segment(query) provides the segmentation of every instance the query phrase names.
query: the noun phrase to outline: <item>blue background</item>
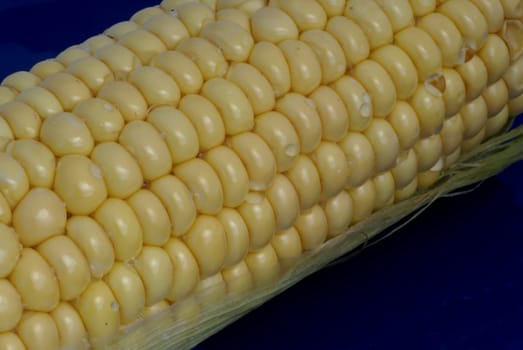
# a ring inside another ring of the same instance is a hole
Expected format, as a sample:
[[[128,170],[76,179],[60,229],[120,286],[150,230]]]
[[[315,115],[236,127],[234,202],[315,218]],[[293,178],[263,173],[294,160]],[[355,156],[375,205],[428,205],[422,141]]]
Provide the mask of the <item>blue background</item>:
[[[523,349],[523,220],[523,165],[521,161],[499,175],[487,181],[471,194],[439,200],[413,222],[392,237],[344,262],[328,268],[310,277],[201,344],[199,349],[315,349],[319,348],[334,349]],[[88,1],[0,0],[0,79],[17,70],[26,70],[40,60],[54,56],[67,46],[78,43],[119,21],[127,19],[139,8],[155,5],[157,1],[92,0]]]

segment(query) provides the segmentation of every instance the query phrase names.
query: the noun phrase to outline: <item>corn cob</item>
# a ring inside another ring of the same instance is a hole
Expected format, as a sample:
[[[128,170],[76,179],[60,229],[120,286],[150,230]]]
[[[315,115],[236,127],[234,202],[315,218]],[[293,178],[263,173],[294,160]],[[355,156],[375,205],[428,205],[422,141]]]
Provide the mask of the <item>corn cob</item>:
[[[231,292],[277,278],[280,260],[300,255],[369,216],[375,210],[412,195],[420,186],[430,186],[436,175],[463,153],[503,128],[509,115],[518,114],[521,92],[521,16],[509,1],[494,2],[499,10],[484,12],[484,2],[451,0],[429,7],[422,1],[398,1],[396,7],[382,1],[279,1],[258,1],[165,1],[158,7],[150,8],[50,60],[36,64],[30,72],[19,72],[5,78],[0,89],[1,163],[2,178],[0,214],[5,256],[0,265],[3,299],[8,301],[0,337],[7,344],[55,348],[78,344],[102,344],[124,326],[145,315],[184,299],[208,285],[222,284]],[[38,286],[33,275],[45,282]],[[76,323],[66,325],[67,316]],[[36,333],[38,326],[47,332]]]

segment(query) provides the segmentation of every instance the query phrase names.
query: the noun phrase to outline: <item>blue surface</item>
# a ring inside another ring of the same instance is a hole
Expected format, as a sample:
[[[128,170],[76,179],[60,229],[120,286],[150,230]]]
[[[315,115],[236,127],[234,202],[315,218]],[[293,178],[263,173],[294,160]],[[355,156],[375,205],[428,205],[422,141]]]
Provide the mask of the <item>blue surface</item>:
[[[523,221],[519,215],[523,215],[523,165],[520,161],[501,174],[485,182],[474,192],[463,196],[439,200],[412,223],[393,236],[353,258],[313,275],[200,345],[199,349],[350,349],[354,350],[367,349],[523,349]],[[61,50],[100,32],[115,22],[127,19],[134,11],[145,6],[155,5],[156,1],[93,0],[88,2],[31,0],[0,0],[0,78],[16,70],[27,69],[40,60],[54,56]]]

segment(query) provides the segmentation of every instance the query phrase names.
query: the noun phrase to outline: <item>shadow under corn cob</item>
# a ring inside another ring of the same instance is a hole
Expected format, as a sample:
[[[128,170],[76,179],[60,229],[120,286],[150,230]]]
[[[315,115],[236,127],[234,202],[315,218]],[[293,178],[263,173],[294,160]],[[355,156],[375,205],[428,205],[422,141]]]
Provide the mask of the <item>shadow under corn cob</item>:
[[[219,294],[237,293],[278,279],[281,261],[299,256],[368,217],[374,211],[413,195],[419,189],[432,185],[443,170],[487,138],[503,130],[510,116],[523,111],[522,1],[356,1],[240,1],[165,1],[158,7],[149,8],[49,60],[38,63],[28,72],[17,72],[5,78],[0,89],[0,246],[0,296],[6,301],[0,315],[0,344],[20,349],[98,346],[117,334],[120,328],[211,288]],[[190,312],[197,312],[209,301],[197,297]]]

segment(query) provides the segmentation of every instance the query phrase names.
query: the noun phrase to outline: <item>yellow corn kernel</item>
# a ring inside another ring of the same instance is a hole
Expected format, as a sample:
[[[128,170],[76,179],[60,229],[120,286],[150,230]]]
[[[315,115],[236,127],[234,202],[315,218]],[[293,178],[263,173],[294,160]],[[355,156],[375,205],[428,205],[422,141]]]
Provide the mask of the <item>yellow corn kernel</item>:
[[[187,29],[181,20],[160,11],[159,13],[152,15],[148,18],[143,20],[143,28],[155,35],[161,40],[168,49],[173,49],[183,40],[189,37]]]
[[[299,40],[286,40],[279,43],[278,45],[286,59],[288,63],[289,67],[291,82],[291,87],[293,91],[304,95],[308,94],[319,86],[322,80],[322,73],[320,63],[313,50],[305,43]]]
[[[324,140],[336,142],[341,140],[347,132],[349,127],[349,117],[342,100],[336,92],[331,88],[327,86],[319,86],[309,97],[315,105],[321,121],[322,135],[322,139]]]
[[[0,154],[0,177],[3,181],[0,181],[0,191],[4,196],[11,208],[14,208],[23,197],[29,191],[29,181],[25,172],[21,164],[13,157],[6,153],[2,152]]]
[[[69,65],[66,71],[71,74],[82,80],[93,93],[97,93],[99,90],[106,82],[114,80],[114,75],[106,64],[99,60],[91,56],[87,56],[79,59]]]
[[[94,51],[94,57],[106,64],[114,74],[115,79],[125,79],[129,72],[142,65],[142,64],[138,56],[133,53],[132,51],[125,47],[116,43],[112,43],[107,45],[104,45]]]
[[[370,95],[358,81],[352,77],[348,76],[344,76],[336,81],[332,86],[342,100],[349,115],[349,131],[364,131],[369,125],[373,115],[373,107]]]
[[[409,0],[410,5],[411,5],[414,16],[419,17],[420,17],[434,11],[436,7],[436,0]]]
[[[138,24],[137,24],[133,21],[123,21],[115,24],[105,30],[103,34],[104,34],[109,37],[114,39],[117,40],[124,35],[139,28]]]
[[[451,68],[460,63],[463,58],[463,38],[460,32],[454,23],[446,16],[436,12],[433,12],[419,19],[417,26],[418,26],[430,35],[440,50],[442,57],[442,66]]]
[[[200,274],[197,260],[184,242],[177,238],[171,238],[163,248],[170,257],[173,268],[173,279],[172,288],[169,292],[167,299],[171,301],[180,301],[188,297],[190,294],[196,287],[200,279]]]
[[[88,347],[87,331],[79,314],[70,303],[65,302],[61,302],[50,314],[58,330],[60,341],[60,348],[75,347],[79,349],[87,349]]]
[[[344,233],[352,221],[353,204],[350,195],[347,191],[340,191],[337,195],[329,199],[322,204],[322,208],[325,214],[328,224],[328,238],[333,237],[338,235]]]
[[[218,20],[204,26],[201,33],[201,37],[206,38],[220,49],[227,60],[235,62],[243,62],[248,58],[254,44],[254,42],[249,32],[239,25],[233,22],[225,20]]]
[[[249,179],[247,171],[239,157],[230,149],[224,146],[217,146],[204,154],[203,159],[212,167],[219,179],[223,193],[223,205],[229,207],[236,207],[242,203],[249,189]]]
[[[221,77],[227,72],[228,64],[219,48],[206,39],[198,37],[191,37],[181,42],[177,47],[177,51],[189,57],[198,67],[204,79],[207,80],[216,77]]]
[[[416,177],[418,167],[417,162],[416,154],[413,149],[407,151],[406,155],[398,159],[398,163],[396,165],[390,172],[394,178],[396,190],[402,189],[409,185]]]
[[[116,303],[111,302],[111,309],[116,309],[120,316],[120,323],[124,325],[129,323],[136,319],[145,307],[145,289],[142,280],[136,271],[127,265],[120,262],[116,262],[109,273],[103,279],[112,292],[116,300]]]
[[[183,94],[192,94],[198,92],[203,83],[203,77],[197,64],[187,56],[177,51],[166,51],[153,58],[150,64],[153,66],[161,69],[172,76]]]
[[[459,147],[463,140],[464,128],[463,119],[459,113],[452,117],[445,120],[443,127],[441,131],[442,147],[443,145],[442,151],[444,155],[448,155],[452,153]]]
[[[38,114],[29,105],[16,101],[11,101],[4,104],[0,105],[0,115],[9,125],[12,132],[16,138],[24,138],[33,139],[38,137],[42,122]]]
[[[237,210],[229,208],[225,208],[216,216],[224,228],[227,241],[227,252],[224,264],[227,267],[231,267],[240,263],[247,253],[249,249],[250,242],[249,231],[245,222]]]
[[[291,168],[287,171],[286,175],[294,186],[298,194],[300,201],[301,211],[309,209],[319,201],[321,193],[321,184],[319,172],[314,163],[310,158],[304,155],[299,155]]]
[[[140,252],[143,241],[143,233],[139,222],[134,212],[127,202],[123,200],[115,198],[109,198],[99,207],[94,214],[94,218],[107,233],[113,244],[116,259],[124,262],[136,257]]]
[[[484,44],[488,34],[488,25],[486,19],[478,8],[474,5],[472,1],[466,0],[454,0],[452,1],[447,1],[437,8],[437,12],[441,13],[451,19],[456,25],[465,39],[466,45],[475,51],[479,50]]]
[[[58,156],[73,155],[73,154],[86,156],[90,154],[94,146],[94,140],[85,122],[80,118],[69,112],[62,112],[53,115],[43,121],[41,128],[40,136],[41,141]]]
[[[509,96],[511,99],[520,96],[523,92],[523,79],[520,78],[523,76],[523,56],[522,56],[511,64],[505,73],[504,72],[503,78],[509,90]]]
[[[274,155],[278,171],[281,172],[288,170],[292,165],[300,152],[300,143],[299,138],[294,128],[289,120],[282,114],[278,112],[273,111],[264,113],[256,117],[254,132],[264,140],[270,148]]]
[[[276,280],[280,274],[280,264],[278,260],[278,257],[272,245],[267,244],[262,249],[249,253],[245,259],[245,261],[252,276],[255,286],[265,286],[272,282],[276,281]]]
[[[249,189],[256,191],[262,191],[267,189],[272,182],[276,174],[276,161],[269,147],[261,137],[254,133],[250,132],[247,132],[231,137],[228,141],[229,146],[239,157],[245,166],[250,180],[249,185]]]
[[[409,56],[416,67],[418,72],[418,77],[420,81],[424,81],[440,72],[442,68],[442,54],[436,43],[427,32],[417,27],[409,27],[395,34],[395,45],[399,46]]]
[[[20,338],[16,333],[10,332],[2,332],[4,333],[0,333],[0,347],[4,349],[15,350],[26,350],[26,348],[24,344]]]
[[[119,306],[114,295],[108,285],[101,280],[92,282],[87,289],[75,303],[75,307],[82,318],[89,335],[89,340],[93,345],[102,344],[115,335],[120,326],[120,319]]]
[[[92,96],[90,90],[84,82],[72,75],[64,72],[59,72],[46,77],[42,82],[41,86],[51,91],[58,99],[66,111],[72,110],[77,103],[86,99]]]
[[[161,69],[149,66],[143,66],[131,71],[128,77],[128,81],[137,87],[145,98],[148,106],[161,105],[176,105],[180,98],[180,90],[173,78]]]
[[[17,332],[20,338],[28,349],[33,349],[41,348],[46,349],[59,349],[59,334],[55,322],[49,314],[44,312],[25,312],[18,327]]]
[[[155,35],[148,31],[139,28],[128,32],[122,35],[118,40],[118,44],[128,49],[136,55],[143,64],[149,64],[152,58],[162,52],[166,51],[167,49],[163,42]]]
[[[11,223],[12,215],[11,209],[4,195],[0,192],[0,223],[7,224]]]
[[[508,89],[506,84],[503,79],[499,79],[499,80],[491,84],[483,91],[482,96],[487,106],[489,118],[493,116],[498,114],[506,105],[509,99],[508,94]]]
[[[496,33],[503,27],[505,13],[503,7],[502,1],[476,0],[470,1],[479,9],[487,22],[488,28],[489,33]]]
[[[487,84],[489,85],[500,79],[508,68],[511,60],[509,49],[503,40],[498,35],[492,34],[488,36],[488,37],[484,45],[478,53],[478,55],[486,66],[488,77]]]
[[[196,209],[192,194],[180,179],[172,175],[167,175],[155,180],[150,183],[150,189],[161,201],[167,210],[172,226],[172,234],[176,237],[181,236],[186,233],[193,223],[196,217]]]
[[[26,104],[32,108],[38,115],[44,119],[52,115],[64,111],[58,99],[48,90],[39,86],[36,86],[31,88],[25,89],[16,97],[16,100]]]
[[[110,103],[115,107],[116,107],[126,122],[145,119],[147,111],[147,103],[144,97],[136,87],[126,81],[112,81],[104,85],[98,93],[97,97]]]
[[[36,245],[53,236],[62,234],[66,224],[66,218],[67,214],[64,202],[52,191],[46,188],[33,188],[26,194],[13,211],[13,226],[19,236],[21,243],[29,247]]]
[[[89,216],[73,216],[68,219],[66,226],[66,235],[73,240],[86,258],[88,262],[92,277],[99,279],[107,273],[112,267],[115,261],[115,254],[113,246],[107,234],[99,223]]]
[[[287,94],[276,102],[275,110],[285,115],[294,127],[300,140],[300,151],[303,153],[309,153],[317,147],[321,141],[322,133],[321,124],[321,120],[316,109],[316,106],[313,100],[307,98],[300,94],[292,92]]]
[[[56,164],[55,157],[51,150],[41,143],[31,139],[21,139],[12,142],[6,147],[6,152],[19,162],[26,172],[30,185],[34,187],[43,187],[48,188],[52,187]]]
[[[17,96],[17,92],[15,91],[11,88],[3,86],[0,86],[0,104],[3,104],[10,101],[14,100]]]
[[[314,162],[318,171],[322,185],[321,199],[327,199],[335,195],[344,189],[349,178],[351,170],[346,159],[344,152],[336,143],[328,142],[324,141],[311,153],[310,157]]]
[[[171,15],[175,15],[177,17],[183,22],[191,36],[197,36],[200,32],[203,27],[208,23],[214,21],[215,17],[211,9],[207,6],[198,2],[187,2],[171,9]]]
[[[228,295],[237,295],[246,292],[252,288],[254,284],[252,276],[244,260],[233,266],[224,268],[222,271],[222,276],[226,284],[227,290]]]
[[[173,172],[187,187],[191,192],[197,209],[200,213],[212,215],[216,214],[222,209],[223,203],[223,190],[219,178],[210,165],[202,159],[196,158],[178,165],[174,168]]]
[[[275,102],[275,94],[269,82],[257,68],[252,65],[244,63],[233,63],[230,67],[227,73],[226,78],[240,87],[249,100],[255,116],[273,109]]]
[[[487,68],[481,59],[475,54],[470,60],[463,64],[457,66],[456,70],[460,75],[465,85],[466,91],[466,101],[469,102],[477,98],[486,87],[488,82],[488,73]]]
[[[491,117],[487,120],[485,127],[485,138],[489,138],[497,134],[502,131],[506,128],[509,118],[509,109],[506,105],[498,114]]]
[[[460,115],[462,119],[464,128],[463,133],[463,139],[466,140],[474,136],[484,127],[488,117],[488,113],[487,106],[482,96],[480,96],[472,101],[466,104],[460,111]]]
[[[225,139],[225,126],[219,112],[214,104],[206,98],[199,95],[186,95],[181,100],[179,106],[180,111],[187,117],[192,124],[198,136],[197,138],[200,152],[204,152],[223,143]]]
[[[114,43],[116,41],[115,40],[103,34],[100,34],[93,36],[84,41],[81,45],[85,50],[91,52],[89,53],[93,54],[99,49],[103,47]]]
[[[10,274],[17,264],[23,246],[20,243],[17,236],[15,231],[10,227],[0,223],[0,240],[2,241],[2,245],[0,248],[0,278],[5,278]]]
[[[375,209],[380,209],[393,203],[394,202],[395,182],[391,172],[387,171],[378,175],[373,179],[376,192]]]
[[[399,154],[399,141],[395,132],[390,123],[383,119],[374,119],[369,127],[364,134],[368,139],[374,150],[375,154],[375,170],[377,174],[391,169],[394,165]]]
[[[348,18],[354,20],[361,27],[368,37],[371,49],[375,49],[387,44],[393,43],[393,33],[392,26],[388,18],[378,5],[375,0],[348,0],[347,3],[344,14]]]
[[[121,145],[125,147],[130,154],[135,157],[143,174],[144,179],[149,180],[153,180],[169,173],[172,168],[172,161],[169,150],[161,134],[150,124],[144,121],[133,121],[126,124],[119,136],[119,141]]]
[[[39,77],[31,72],[20,71],[11,74],[6,77],[1,83],[2,86],[8,87],[20,92],[29,88],[37,86],[41,81]]]
[[[351,187],[358,187],[373,175],[376,165],[376,154],[374,149],[368,138],[364,134],[353,132],[349,132],[345,138],[339,143],[346,156],[351,173],[348,185]]]
[[[254,113],[247,97],[237,85],[223,78],[214,78],[205,82],[201,91],[202,95],[207,98],[216,106],[222,117],[227,135],[234,135],[251,130],[254,125]]]
[[[268,244],[276,231],[276,227],[277,223],[273,208],[267,197],[260,193],[256,192],[250,192],[247,196],[245,201],[237,209],[244,221],[248,229],[249,233],[250,251],[254,251],[262,248]]]
[[[417,114],[420,128],[419,133],[421,138],[427,137],[439,133],[441,129],[445,116],[446,110],[443,96],[439,94],[434,94],[432,90],[423,85],[420,84],[409,101],[410,104]]]
[[[58,282],[51,268],[48,264],[37,251],[31,248],[24,248],[16,265],[9,278],[10,281],[21,296],[23,305],[26,310],[48,312],[54,309],[58,305],[60,294]]]
[[[120,132],[124,126],[124,119],[118,109],[106,100],[99,98],[92,98],[83,101],[76,105],[72,113],[82,119],[88,127],[95,142],[100,142],[117,141]]]
[[[61,72],[65,69],[64,65],[63,65],[55,59],[49,59],[40,62],[36,64],[31,68],[30,72],[36,75],[42,79],[44,79],[49,76],[55,73]]]
[[[346,0],[317,0],[317,1],[323,9],[329,18],[332,17],[342,15],[343,13],[346,2]]]
[[[351,73],[362,85],[366,90],[370,96],[375,117],[382,118],[386,117],[393,109],[397,99],[396,90],[392,79],[384,68],[376,62],[370,59],[361,62],[352,69]]]
[[[265,76],[272,86],[274,94],[276,98],[285,95],[290,89],[291,85],[291,81],[289,67],[283,54],[279,47],[272,43],[264,41],[260,41],[255,44],[251,52],[249,59],[249,63],[255,67]]]
[[[300,235],[302,246],[304,250],[309,250],[317,247],[327,239],[328,227],[328,222],[323,209],[318,205],[315,206],[301,214],[296,221],[294,226]]]
[[[216,20],[227,20],[235,23],[240,26],[248,32],[251,33],[250,22],[250,16],[246,12],[241,10],[237,8],[223,8],[223,9],[216,11]]]
[[[375,0],[382,10],[387,16],[391,24],[393,32],[395,33],[405,28],[414,24],[414,15],[413,10],[410,5],[408,0],[391,1],[383,0]]]
[[[442,143],[440,135],[434,135],[429,137],[419,140],[415,146],[414,145],[414,150],[416,154],[418,166],[418,171],[421,172],[426,171],[433,167],[441,156],[442,152]]]
[[[85,57],[89,57],[89,52],[86,50],[81,46],[77,45],[72,45],[74,46],[69,47],[61,52],[56,58],[56,59],[66,67],[70,65],[77,60],[79,60]]]
[[[138,11],[131,16],[130,20],[135,22],[140,25],[144,25],[144,23],[148,21],[148,20],[156,15],[163,14],[164,14],[164,11],[158,6],[154,6],[150,7],[146,7]]]
[[[486,127],[483,127],[476,135],[468,139],[463,141],[461,145],[461,149],[463,153],[465,153],[469,152],[479,145],[485,138],[486,132]]]
[[[408,99],[414,92],[418,84],[418,74],[413,62],[412,62],[407,54],[397,46],[393,45],[387,45],[373,51],[370,57],[385,69],[390,76],[394,84],[398,99]]]
[[[282,10],[275,7],[265,7],[256,11],[251,18],[251,24],[253,37],[258,42],[265,41],[276,44],[284,40],[297,39],[299,32],[297,27],[291,17]]]
[[[288,178],[281,174],[277,174],[271,186],[266,193],[268,199],[274,211],[277,229],[279,231],[287,229],[293,225],[300,212],[299,197],[294,187]]]
[[[362,28],[352,20],[342,16],[336,16],[329,19],[325,30],[330,33],[340,44],[345,54],[348,68],[349,68],[367,58],[370,52],[370,43]]]
[[[396,133],[397,134],[401,150],[409,150],[416,142],[420,135],[420,124],[418,116],[416,112],[409,103],[402,101],[398,101],[390,114],[386,118]]]
[[[353,203],[353,210],[352,223],[356,223],[362,221],[370,215],[374,209],[375,204],[376,200],[376,193],[375,186],[373,181],[369,179],[361,185],[353,188],[348,191],[352,199]]]
[[[106,185],[109,196],[119,198],[126,198],[142,187],[144,180],[139,166],[137,162],[125,148],[119,144],[114,142],[104,142],[97,145],[93,150],[91,154],[91,159],[100,169]]]
[[[56,170],[53,188],[54,190],[66,204],[66,208],[68,212],[74,215],[87,215],[93,212],[98,206],[104,202],[107,196],[107,189],[102,176],[101,169],[87,157],[79,155],[66,155],[58,160]]]
[[[23,311],[22,301],[19,292],[15,288],[8,280],[4,279],[0,279],[0,313],[2,314],[2,318],[0,320],[0,332],[6,332],[14,329],[22,317]]]
[[[60,296],[61,300],[72,300],[78,297],[87,287],[91,279],[88,263],[80,250],[71,239],[66,236],[61,235],[49,239],[38,246],[37,250],[52,268],[57,277],[60,290]]]
[[[270,243],[275,251],[279,259],[283,261],[287,259],[295,259],[299,257],[303,252],[301,238],[298,232],[294,226],[282,231],[275,234]]]
[[[169,238],[171,234],[171,223],[166,209],[156,195],[149,190],[145,189],[140,189],[132,194],[127,200],[137,217],[141,225],[143,232],[143,243],[147,245],[158,246],[162,246]]]

